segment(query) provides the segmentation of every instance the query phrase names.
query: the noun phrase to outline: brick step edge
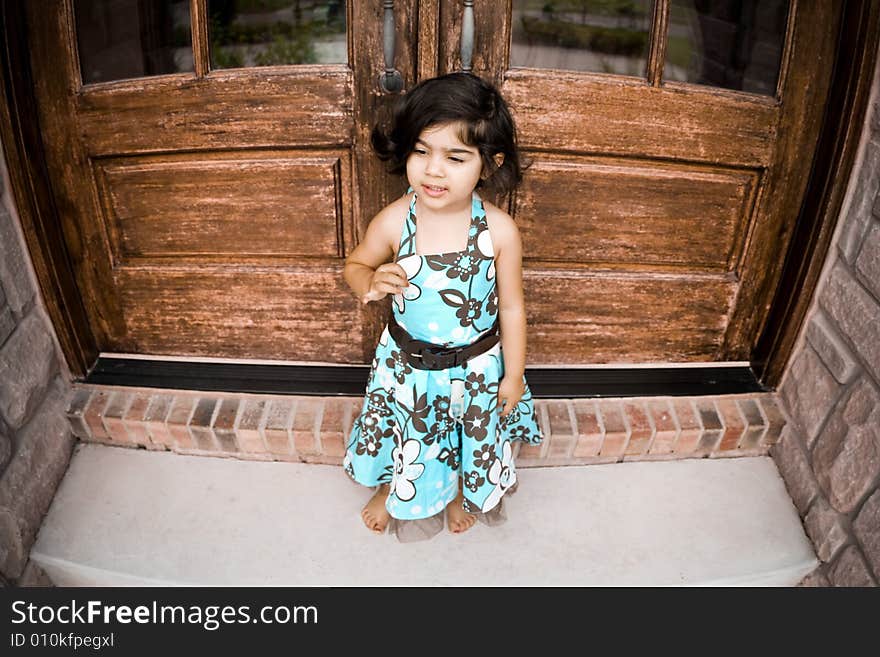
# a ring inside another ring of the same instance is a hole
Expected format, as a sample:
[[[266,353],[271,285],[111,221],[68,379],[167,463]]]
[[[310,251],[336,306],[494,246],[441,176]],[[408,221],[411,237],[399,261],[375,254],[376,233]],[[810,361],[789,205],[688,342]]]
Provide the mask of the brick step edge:
[[[341,465],[352,422],[362,408],[363,397],[262,395],[75,384],[66,414],[73,432],[81,441],[194,455],[229,457],[251,460],[288,461]],[[786,421],[775,392],[709,396],[578,399],[538,399],[534,402],[544,442],[537,446],[516,442],[514,454],[518,466],[529,467],[594,464],[625,461],[731,457],[764,455],[779,438]]]

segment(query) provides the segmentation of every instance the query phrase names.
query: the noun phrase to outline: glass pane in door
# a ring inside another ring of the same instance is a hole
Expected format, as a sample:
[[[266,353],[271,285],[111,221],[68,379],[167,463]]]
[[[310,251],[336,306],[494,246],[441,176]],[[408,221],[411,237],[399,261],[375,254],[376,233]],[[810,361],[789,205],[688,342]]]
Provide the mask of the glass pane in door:
[[[741,2],[707,2],[703,0],[672,0],[670,6],[669,31],[666,61],[664,67],[664,79],[681,81],[769,95],[775,95],[780,66],[789,6],[788,0],[753,0]]]
[[[652,0],[513,0],[510,60],[510,66],[576,70],[644,77],[649,49],[652,13]]]
[[[344,63],[348,61],[346,30],[346,8],[344,0],[208,0],[210,57],[212,69],[324,63]]]
[[[73,5],[82,79],[85,84],[181,72],[193,72],[189,0],[74,0]]]

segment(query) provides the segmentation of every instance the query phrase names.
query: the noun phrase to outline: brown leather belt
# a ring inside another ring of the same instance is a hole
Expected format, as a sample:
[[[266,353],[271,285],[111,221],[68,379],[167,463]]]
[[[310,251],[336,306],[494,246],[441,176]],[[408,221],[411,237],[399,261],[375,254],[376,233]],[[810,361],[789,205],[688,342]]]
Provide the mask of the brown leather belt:
[[[465,363],[471,358],[483,353],[500,341],[500,335],[498,334],[499,324],[497,317],[489,331],[473,343],[456,347],[445,347],[441,345],[415,339],[403,328],[398,324],[392,311],[388,324],[389,332],[406,357],[408,363],[416,369],[431,370],[440,370],[461,365]]]

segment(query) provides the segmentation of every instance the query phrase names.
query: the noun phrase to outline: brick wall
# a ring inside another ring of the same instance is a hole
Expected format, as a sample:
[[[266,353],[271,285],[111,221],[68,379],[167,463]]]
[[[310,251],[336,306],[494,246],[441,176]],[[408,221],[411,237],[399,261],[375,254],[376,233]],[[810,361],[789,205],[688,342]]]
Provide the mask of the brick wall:
[[[69,398],[71,377],[40,296],[9,187],[5,158],[0,157],[0,286],[0,574],[5,584],[38,585],[50,583],[44,574],[27,559],[42,519],[67,468],[74,441],[64,413]]]
[[[280,396],[90,385],[77,382],[66,412],[73,434],[83,441],[122,447],[172,451],[184,454],[341,465],[352,423],[363,404],[364,397]],[[536,415],[545,439],[539,447],[515,443],[514,454],[518,468],[609,463],[622,461],[697,458],[723,458],[765,455],[780,436],[786,420],[773,393],[747,393],[738,395],[604,399],[536,399]]]
[[[779,442],[769,450],[780,470],[822,564],[803,584],[807,585],[876,586],[880,581],[880,381],[880,173],[880,72],[878,66],[856,166],[850,181],[848,194],[807,319],[778,390],[788,420]]]

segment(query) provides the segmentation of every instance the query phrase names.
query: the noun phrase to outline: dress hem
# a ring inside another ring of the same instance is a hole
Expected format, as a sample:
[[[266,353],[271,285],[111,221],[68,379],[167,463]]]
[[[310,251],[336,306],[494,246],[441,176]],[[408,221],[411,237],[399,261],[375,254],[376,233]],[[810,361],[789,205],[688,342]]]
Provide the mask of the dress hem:
[[[446,513],[448,504],[455,500],[455,496],[444,502],[440,511],[430,515],[416,518],[397,518],[385,507],[389,514],[389,520],[383,533],[394,534],[399,542],[405,543],[431,539],[442,531],[446,524]],[[462,508],[467,512],[475,516],[478,521],[491,527],[501,525],[508,520],[503,506],[504,498],[515,493],[518,487],[518,480],[513,485],[506,489],[495,505],[486,511],[474,511]],[[356,484],[376,490],[383,482],[372,485],[362,483],[358,481],[346,470],[349,480]],[[465,497],[465,502],[473,503]]]

